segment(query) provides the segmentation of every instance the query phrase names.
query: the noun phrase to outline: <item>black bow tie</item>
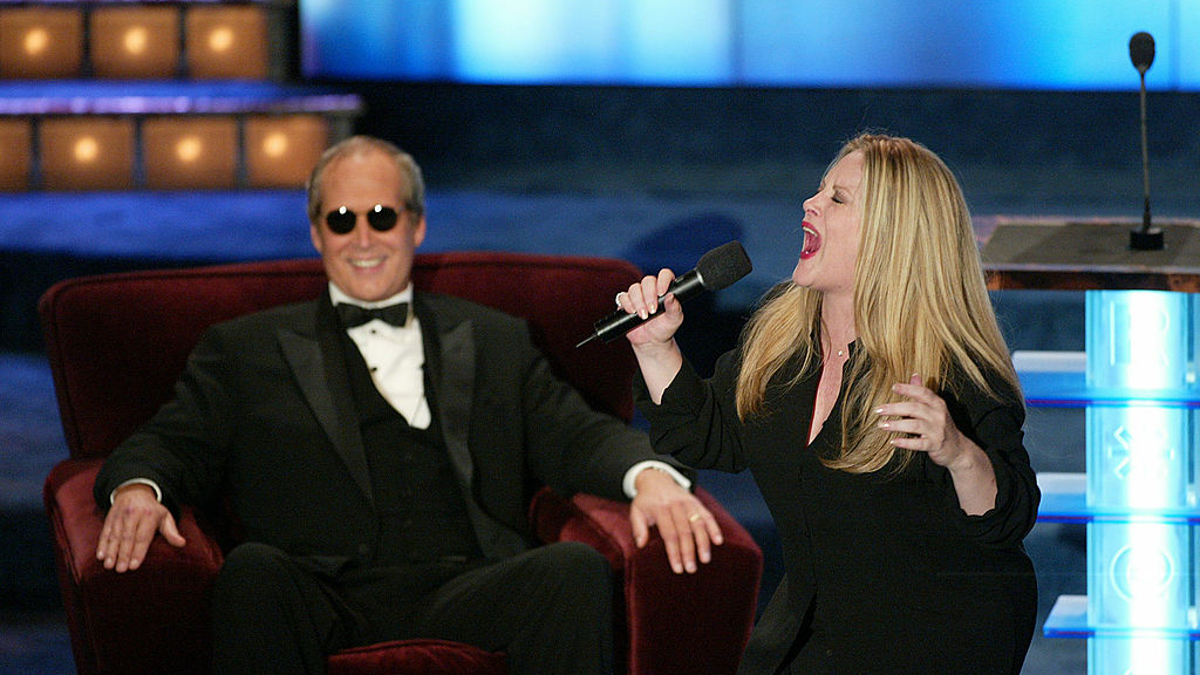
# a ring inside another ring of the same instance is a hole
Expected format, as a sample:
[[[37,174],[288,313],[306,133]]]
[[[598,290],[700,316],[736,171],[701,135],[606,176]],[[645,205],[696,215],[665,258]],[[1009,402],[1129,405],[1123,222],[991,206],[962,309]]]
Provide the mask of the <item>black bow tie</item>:
[[[379,319],[394,326],[401,327],[406,325],[409,314],[409,303],[400,303],[378,308],[365,308],[358,305],[347,303],[338,303],[335,308],[344,327],[348,329],[362,325],[374,319]]]

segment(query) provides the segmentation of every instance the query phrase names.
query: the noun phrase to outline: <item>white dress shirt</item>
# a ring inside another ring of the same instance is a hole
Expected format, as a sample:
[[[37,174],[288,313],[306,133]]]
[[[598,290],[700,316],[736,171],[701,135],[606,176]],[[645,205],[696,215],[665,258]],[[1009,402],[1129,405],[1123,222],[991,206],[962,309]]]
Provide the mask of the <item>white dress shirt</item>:
[[[432,420],[424,388],[424,352],[419,322],[410,309],[410,319],[404,327],[393,326],[377,318],[363,325],[348,329],[347,333],[357,346],[379,391],[394,409],[414,428],[427,429]],[[330,293],[333,304],[347,303],[369,308],[381,307],[403,302],[412,303],[412,284],[398,294],[381,301],[368,303],[352,299],[330,282]]]

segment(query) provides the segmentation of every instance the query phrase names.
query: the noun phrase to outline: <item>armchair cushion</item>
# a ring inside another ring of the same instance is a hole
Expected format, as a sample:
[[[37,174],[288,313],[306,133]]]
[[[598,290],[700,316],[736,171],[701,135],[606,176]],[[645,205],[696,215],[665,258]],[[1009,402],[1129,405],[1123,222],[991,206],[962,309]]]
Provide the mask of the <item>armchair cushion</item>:
[[[503,655],[494,654],[468,645],[442,640],[424,639],[387,642],[344,650],[331,656],[328,663],[328,675],[353,675],[364,672],[379,673],[402,673],[406,675],[504,675],[507,671],[504,666]]]

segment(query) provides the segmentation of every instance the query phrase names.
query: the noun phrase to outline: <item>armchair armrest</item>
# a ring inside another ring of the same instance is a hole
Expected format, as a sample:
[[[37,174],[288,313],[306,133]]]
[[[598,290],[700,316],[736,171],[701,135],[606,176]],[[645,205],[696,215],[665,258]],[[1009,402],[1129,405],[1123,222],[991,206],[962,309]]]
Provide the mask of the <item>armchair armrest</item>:
[[[676,575],[670,568],[663,541],[656,533],[643,549],[636,546],[629,521],[629,505],[581,493],[568,500],[547,489],[538,492],[531,505],[531,520],[541,541],[578,541],[591,545],[606,556],[623,582],[624,614],[628,637],[628,674],[633,675],[666,675],[672,673],[734,673],[754,621],[763,558],[762,552],[746,530],[708,493],[697,487],[696,494],[715,517],[724,535],[724,543],[714,548],[712,560],[693,574]]]
[[[216,541],[205,532],[190,509],[183,510],[178,525],[188,544],[178,549],[156,536],[140,569],[120,574],[104,568],[94,555],[105,517],[92,498],[92,488],[102,460],[66,460],[55,467],[45,482],[43,496],[49,518],[55,555],[78,673],[207,673],[210,638],[207,593],[224,557]]]

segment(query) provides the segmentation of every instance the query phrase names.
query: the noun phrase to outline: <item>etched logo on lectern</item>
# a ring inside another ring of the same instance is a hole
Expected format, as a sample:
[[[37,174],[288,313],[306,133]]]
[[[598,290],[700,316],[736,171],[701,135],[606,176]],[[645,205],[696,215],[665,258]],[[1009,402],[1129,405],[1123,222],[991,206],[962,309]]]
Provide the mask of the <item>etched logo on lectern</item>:
[[[1117,551],[1112,559],[1109,572],[1110,582],[1120,597],[1128,601],[1135,598],[1142,599],[1165,595],[1176,574],[1176,566],[1174,558],[1169,551],[1159,547],[1126,545]]]

